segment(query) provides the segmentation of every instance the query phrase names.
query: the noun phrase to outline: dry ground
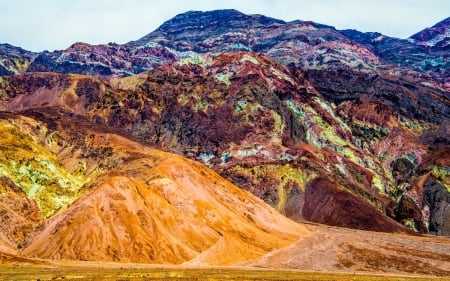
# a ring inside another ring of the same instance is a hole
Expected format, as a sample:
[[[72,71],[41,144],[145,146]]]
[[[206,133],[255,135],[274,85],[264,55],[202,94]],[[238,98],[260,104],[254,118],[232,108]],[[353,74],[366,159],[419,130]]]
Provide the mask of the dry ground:
[[[0,280],[206,280],[210,281],[217,280],[318,280],[334,280],[338,281],[343,280],[363,280],[368,281],[395,280],[399,281],[414,280],[450,280],[450,278],[422,276],[381,275],[340,273],[330,272],[293,271],[271,270],[252,268],[230,268],[226,267],[202,268],[191,268],[172,266],[155,266],[139,264],[119,264],[94,262],[74,262],[72,266],[61,262],[56,263],[52,262],[52,264],[42,265],[29,264],[25,265],[12,264],[8,265],[0,265]]]

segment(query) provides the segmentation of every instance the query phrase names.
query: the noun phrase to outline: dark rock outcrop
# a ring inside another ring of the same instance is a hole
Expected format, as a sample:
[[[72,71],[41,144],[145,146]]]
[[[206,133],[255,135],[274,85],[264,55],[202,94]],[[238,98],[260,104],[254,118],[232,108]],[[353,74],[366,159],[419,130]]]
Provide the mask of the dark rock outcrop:
[[[407,229],[393,220],[379,213],[379,211],[367,202],[364,201],[329,179],[323,178],[317,178],[308,183],[305,193],[305,204],[303,207],[303,215],[305,219],[320,223],[344,227],[368,230],[390,232],[407,232]]]

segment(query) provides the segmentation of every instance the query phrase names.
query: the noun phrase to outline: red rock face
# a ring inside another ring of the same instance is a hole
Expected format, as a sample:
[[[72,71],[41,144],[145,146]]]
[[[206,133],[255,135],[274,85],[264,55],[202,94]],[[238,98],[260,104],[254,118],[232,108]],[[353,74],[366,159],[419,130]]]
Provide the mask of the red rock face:
[[[309,183],[305,192],[305,204],[303,207],[303,215],[305,219],[316,222],[345,227],[352,228],[378,231],[389,232],[403,232],[407,231],[405,227],[391,219],[380,214],[378,210],[368,203],[359,197],[352,194],[337,184],[325,178],[317,178]],[[407,209],[412,210],[413,206]]]

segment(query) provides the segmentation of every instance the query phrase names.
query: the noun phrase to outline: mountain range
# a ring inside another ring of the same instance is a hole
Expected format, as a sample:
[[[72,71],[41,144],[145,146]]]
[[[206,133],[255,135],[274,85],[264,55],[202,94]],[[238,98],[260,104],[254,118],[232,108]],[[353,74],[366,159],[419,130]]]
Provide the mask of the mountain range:
[[[240,265],[302,269],[353,270],[448,275],[450,271],[450,242],[448,238],[426,237],[418,234],[450,236],[450,17],[406,39],[392,38],[379,33],[339,30],[327,25],[302,21],[287,22],[260,15],[246,15],[233,9],[204,12],[191,11],[178,15],[144,37],[125,44],[94,45],[75,43],[65,50],[35,53],[7,44],[0,45],[0,218],[0,257],[5,261],[23,258],[62,259],[204,265]],[[373,264],[372,257],[387,257],[385,263]]]

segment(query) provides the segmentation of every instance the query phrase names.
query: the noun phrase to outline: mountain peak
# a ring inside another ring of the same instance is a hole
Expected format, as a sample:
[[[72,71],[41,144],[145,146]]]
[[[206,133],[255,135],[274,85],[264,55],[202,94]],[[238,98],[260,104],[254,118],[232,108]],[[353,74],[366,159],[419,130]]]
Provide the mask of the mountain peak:
[[[257,14],[253,15],[248,15],[233,9],[228,9],[224,10],[202,11],[190,11],[178,15],[162,24],[158,29],[138,40],[130,43],[141,44],[147,42],[163,38],[171,40],[196,40],[194,41],[202,40],[214,34],[221,34],[227,32],[247,30],[250,28],[255,28],[275,24],[286,24],[286,22],[281,20],[272,18]]]
[[[445,43],[446,45],[450,39],[450,17],[449,17],[437,23],[433,26],[425,29],[415,34],[410,37],[412,39],[420,45],[431,46],[441,45]]]
[[[187,24],[192,25],[203,25],[204,27],[217,25],[231,27],[237,27],[235,26],[243,27],[249,24],[251,25],[258,24],[270,24],[277,23],[284,24],[284,21],[257,14],[253,15],[248,15],[234,9],[222,9],[224,10],[200,11],[189,11],[178,15],[162,24],[157,30],[165,30],[169,28],[186,26]]]

